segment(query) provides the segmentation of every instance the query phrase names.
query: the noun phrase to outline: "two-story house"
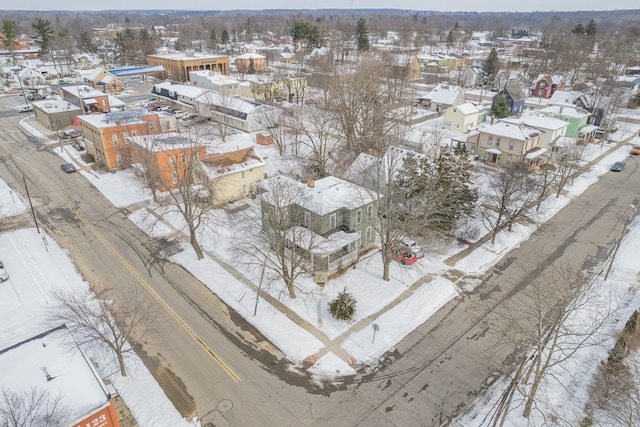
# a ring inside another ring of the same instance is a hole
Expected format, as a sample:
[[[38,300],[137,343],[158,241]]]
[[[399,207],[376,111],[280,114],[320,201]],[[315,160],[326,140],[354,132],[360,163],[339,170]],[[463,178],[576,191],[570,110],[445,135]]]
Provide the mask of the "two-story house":
[[[215,143],[207,146],[205,156],[200,158],[199,169],[203,172],[196,174],[197,179],[208,186],[213,197],[210,202],[217,206],[236,201],[256,193],[256,184],[265,178],[265,163],[252,144],[242,144],[234,140],[223,143]]]
[[[84,114],[99,113],[106,113],[120,111],[124,111],[125,103],[112,96],[86,85],[69,85],[61,87],[63,99],[82,109]]]
[[[235,63],[238,73],[245,74],[250,74],[261,73],[266,71],[266,57],[262,55],[255,53],[245,53],[235,58]]]
[[[377,218],[377,195],[357,185],[332,176],[303,183],[284,176],[277,176],[268,179],[259,184],[262,191],[267,191],[267,197],[262,197],[261,204],[263,229],[267,232],[272,232],[270,219],[272,215],[287,215],[291,220],[291,230],[281,230],[287,234],[287,249],[305,251],[316,276],[316,281],[324,283],[327,277],[356,263],[361,252],[375,246],[375,222]],[[274,205],[276,197],[269,197],[268,190],[283,187],[287,187],[298,195],[295,200],[286,206],[280,206],[279,212]]]
[[[464,92],[461,87],[442,84],[439,84],[424,96],[420,98],[420,103],[424,106],[428,107],[431,111],[437,112],[441,112],[450,107],[459,105],[465,102]]]
[[[479,121],[479,110],[473,103],[465,103],[459,105],[450,107],[445,110],[444,115],[443,125],[445,129],[464,133],[472,131],[476,129]]]
[[[484,160],[488,163],[503,166],[509,166],[519,162],[525,162],[529,165],[533,165],[539,162],[541,157],[547,150],[541,147],[543,132],[537,129],[521,123],[511,123],[504,121],[500,121],[487,127],[478,129],[478,134],[474,141],[467,141],[467,148],[471,144],[476,146],[471,148],[472,154],[476,153],[479,158]]]
[[[554,141],[561,137],[565,137],[569,123],[555,118],[537,114],[533,114],[528,116],[520,118],[509,118],[503,119],[504,122],[516,124],[524,124],[542,131],[541,147],[548,150],[552,148]]]
[[[543,109],[539,110],[539,112],[548,116],[551,117],[568,122],[569,124],[566,131],[566,136],[574,138],[578,138],[580,129],[587,124],[590,114],[586,111],[572,104],[568,104],[560,103],[561,104],[552,105]]]
[[[513,116],[517,115],[523,112],[525,108],[525,104],[526,96],[521,86],[517,81],[513,80],[506,83],[504,87],[499,93],[500,95],[504,96],[510,109],[510,115]]]
[[[108,169],[122,169],[128,167],[131,162],[130,146],[127,137],[176,131],[176,121],[174,116],[169,114],[143,111],[126,111],[95,115],[83,115],[76,117],[79,121],[84,143],[88,153],[92,155],[97,163]]]
[[[535,86],[531,93],[532,96],[542,98],[549,99],[557,90],[564,91],[564,78],[559,75],[546,75],[540,74],[535,82]]]

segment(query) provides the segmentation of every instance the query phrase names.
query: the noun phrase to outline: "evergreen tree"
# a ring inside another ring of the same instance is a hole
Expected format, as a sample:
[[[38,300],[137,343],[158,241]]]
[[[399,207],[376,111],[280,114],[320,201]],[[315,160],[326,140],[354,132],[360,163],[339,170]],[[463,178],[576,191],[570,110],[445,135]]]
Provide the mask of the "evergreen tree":
[[[215,28],[212,28],[210,31],[209,37],[212,42],[213,45],[216,45],[218,40],[217,38],[217,34]]]
[[[36,18],[32,25],[33,30],[37,34],[35,39],[36,43],[40,48],[41,55],[45,55],[50,51],[54,38],[54,31],[51,23],[48,19]]]
[[[590,37],[595,37],[597,33],[597,25],[593,19],[588,23],[584,31],[584,34]]]
[[[360,18],[357,23],[356,34],[357,41],[358,47],[358,51],[361,52],[368,51],[370,47],[368,32],[367,24],[365,18]]]
[[[496,75],[499,70],[499,60],[497,52],[495,48],[492,48],[487,58],[483,61],[482,68],[484,83],[487,84],[493,81]]]
[[[494,98],[491,108],[489,112],[490,115],[498,119],[509,117],[511,113],[509,105],[505,96],[501,94]]]
[[[585,34],[585,30],[584,26],[580,23],[572,30],[572,33],[577,35],[581,35]]]
[[[454,37],[453,32],[451,29],[448,33],[447,37],[446,42],[447,47],[452,47],[454,43]]]
[[[228,43],[230,38],[229,37],[229,33],[225,28],[222,32],[221,37],[221,41],[223,44],[227,44]]]
[[[249,60],[248,74],[255,74],[256,72],[256,70],[253,58],[251,56]]]
[[[348,321],[352,319],[355,314],[356,310],[356,301],[355,297],[347,291],[346,286],[338,295],[336,298],[329,303],[329,311],[334,318],[338,320],[344,320]]]
[[[3,43],[5,47],[9,52],[12,59],[13,64],[15,65],[15,48],[14,43],[17,36],[16,22],[12,20],[8,19],[2,19],[2,33],[4,36]]]
[[[302,20],[294,20],[293,27],[291,32],[294,43],[306,43],[305,50],[309,51],[316,47],[320,47],[322,42],[320,33],[320,29],[318,26]]]

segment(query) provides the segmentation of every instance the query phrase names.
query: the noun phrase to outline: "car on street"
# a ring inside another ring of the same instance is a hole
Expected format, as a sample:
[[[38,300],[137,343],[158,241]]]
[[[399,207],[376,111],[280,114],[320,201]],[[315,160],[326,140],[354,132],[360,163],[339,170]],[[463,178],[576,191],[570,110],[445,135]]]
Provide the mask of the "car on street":
[[[0,282],[4,282],[4,281],[8,280],[9,276],[1,262],[0,263]]]
[[[73,83],[71,82],[63,79],[59,79],[61,80],[58,80],[58,84],[61,86],[69,85]]]
[[[636,146],[631,149],[630,154],[635,155],[640,155],[640,146]]]
[[[620,172],[624,169],[625,165],[626,164],[622,161],[617,161],[611,166],[610,171],[619,172]]]
[[[66,173],[71,173],[76,172],[76,170],[75,166],[71,163],[65,163],[60,166],[62,171],[63,171]]]
[[[24,105],[19,108],[19,113],[24,113],[31,112],[33,111],[33,107],[29,104],[30,105]]]
[[[67,139],[73,138],[81,135],[81,131],[79,129],[75,128],[71,129],[68,129],[63,131],[61,135],[62,135],[62,138]]]

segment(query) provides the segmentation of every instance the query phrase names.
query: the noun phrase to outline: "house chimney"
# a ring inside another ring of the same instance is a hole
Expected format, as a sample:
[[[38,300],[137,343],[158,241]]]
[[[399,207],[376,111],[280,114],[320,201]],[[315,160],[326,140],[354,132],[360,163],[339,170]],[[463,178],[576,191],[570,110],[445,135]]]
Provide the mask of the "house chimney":
[[[315,179],[308,179],[307,182],[308,187],[313,188],[315,187]]]
[[[495,121],[495,117],[491,117],[491,119],[490,124],[493,125]]]
[[[374,149],[370,148],[367,150],[367,154],[372,156],[373,154],[373,150]]]

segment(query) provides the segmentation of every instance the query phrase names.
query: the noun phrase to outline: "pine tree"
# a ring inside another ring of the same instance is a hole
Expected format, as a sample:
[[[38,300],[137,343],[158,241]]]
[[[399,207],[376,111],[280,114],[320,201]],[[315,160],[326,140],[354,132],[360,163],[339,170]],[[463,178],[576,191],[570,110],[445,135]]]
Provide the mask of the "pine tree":
[[[581,35],[585,34],[585,29],[584,27],[580,22],[572,31],[573,34]]]
[[[511,113],[510,108],[505,96],[501,94],[496,97],[493,102],[489,114],[494,117],[498,119],[509,117]]]
[[[493,80],[499,70],[499,60],[497,52],[493,47],[488,56],[484,61],[482,65],[482,70],[485,84],[487,84]]]
[[[229,41],[229,33],[225,28],[222,32],[221,37],[221,41],[223,44],[227,44]]]
[[[338,295],[336,298],[329,303],[329,311],[334,318],[338,320],[343,320],[348,321],[352,319],[356,312],[356,300],[353,295],[348,292],[346,286]]]
[[[595,37],[597,33],[597,25],[593,19],[592,18],[584,30],[584,34],[590,37]]]
[[[358,51],[361,52],[368,51],[370,47],[368,32],[367,24],[365,18],[360,18],[357,23],[356,34],[357,41],[358,45]]]

